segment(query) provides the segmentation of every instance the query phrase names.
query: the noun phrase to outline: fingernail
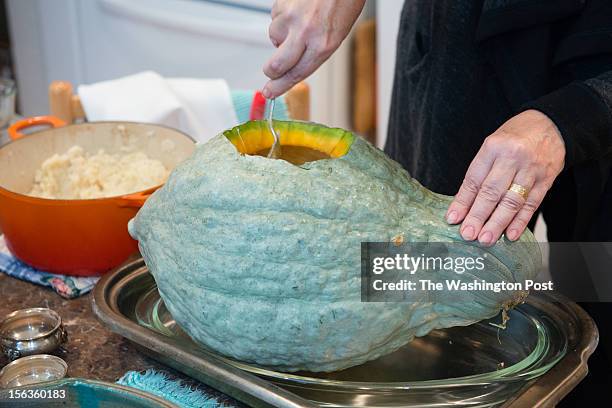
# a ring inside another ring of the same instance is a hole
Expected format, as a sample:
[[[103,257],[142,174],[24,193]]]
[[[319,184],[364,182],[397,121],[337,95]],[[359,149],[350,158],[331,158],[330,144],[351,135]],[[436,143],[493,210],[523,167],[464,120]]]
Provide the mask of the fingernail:
[[[466,240],[473,240],[475,231],[473,226],[469,225],[464,228],[461,233],[462,237]]]
[[[518,232],[516,229],[512,229],[508,231],[506,235],[509,240],[513,241],[517,239],[518,237]]]
[[[455,224],[457,221],[457,212],[454,210],[448,213],[446,218],[448,223],[451,224]]]
[[[266,88],[265,87],[262,91],[262,96],[263,94],[264,98],[269,99],[270,97],[270,91]]]
[[[487,246],[491,245],[493,240],[493,236],[491,232],[489,231],[485,231],[487,232],[482,233],[479,238],[479,242],[484,245],[488,245]]]

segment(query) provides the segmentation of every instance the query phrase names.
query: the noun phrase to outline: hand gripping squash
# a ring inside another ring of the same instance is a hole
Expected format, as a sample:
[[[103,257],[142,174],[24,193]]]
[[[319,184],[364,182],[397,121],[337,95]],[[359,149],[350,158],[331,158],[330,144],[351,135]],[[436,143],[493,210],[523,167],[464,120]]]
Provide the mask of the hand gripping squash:
[[[284,152],[291,146],[312,148],[331,158],[298,165],[254,155],[272,146],[272,138],[264,122],[250,122],[234,128],[197,147],[193,156],[176,168],[165,185],[150,198],[129,225],[169,311],[185,331],[198,342],[226,356],[283,371],[334,371],[359,364],[390,352],[433,329],[468,324],[496,315],[503,307],[521,301],[524,292],[464,292],[462,302],[446,300],[443,293],[429,302],[361,303],[360,278],[360,242],[390,241],[399,235],[411,242],[445,241],[457,243],[452,250],[469,252],[477,243],[463,243],[456,226],[448,226],[443,217],[451,198],[430,192],[381,151],[347,131],[301,122],[276,122]],[[503,239],[487,250],[492,262],[476,279],[501,278],[515,282],[534,277],[541,257],[534,245],[518,245]],[[534,242],[531,232],[524,233],[520,242]]]

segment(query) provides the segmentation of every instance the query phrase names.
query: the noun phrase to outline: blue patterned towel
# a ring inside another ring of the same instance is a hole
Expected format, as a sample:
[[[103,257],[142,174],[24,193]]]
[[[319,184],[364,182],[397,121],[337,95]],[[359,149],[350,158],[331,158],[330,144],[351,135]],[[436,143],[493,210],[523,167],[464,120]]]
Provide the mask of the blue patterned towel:
[[[69,299],[78,297],[87,293],[92,290],[99,278],[100,277],[80,277],[55,274],[37,270],[23,263],[15,258],[10,252],[6,245],[4,235],[0,235],[0,272],[4,272],[6,275],[43,286],[51,288],[61,296]]]
[[[174,404],[184,408],[214,408],[226,406],[228,404],[221,404],[213,395],[207,395],[205,391],[197,388],[187,386],[181,380],[171,380],[167,374],[157,371],[149,369],[144,372],[128,371],[116,382],[121,385],[133,387],[138,389],[155,395],[161,397]]]

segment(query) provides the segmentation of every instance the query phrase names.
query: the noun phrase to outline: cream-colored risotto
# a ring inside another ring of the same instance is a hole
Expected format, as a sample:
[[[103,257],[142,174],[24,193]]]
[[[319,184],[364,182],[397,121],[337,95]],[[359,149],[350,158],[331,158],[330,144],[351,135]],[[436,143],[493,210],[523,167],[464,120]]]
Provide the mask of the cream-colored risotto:
[[[81,146],[73,146],[64,154],[55,154],[44,161],[36,173],[33,187],[29,194],[33,196],[56,199],[85,199],[116,196],[139,191],[164,183],[168,176],[169,172],[160,161],[152,159],[141,152],[132,152],[121,154],[109,154],[101,150],[92,155],[86,153]]]

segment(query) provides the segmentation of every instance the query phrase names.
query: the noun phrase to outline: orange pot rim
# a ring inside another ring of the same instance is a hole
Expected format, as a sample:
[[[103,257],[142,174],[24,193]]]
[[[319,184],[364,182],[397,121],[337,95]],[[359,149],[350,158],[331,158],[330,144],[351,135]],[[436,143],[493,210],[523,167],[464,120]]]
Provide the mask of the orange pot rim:
[[[132,121],[127,121],[121,120],[117,121],[107,120],[101,121],[96,121],[76,123],[67,124],[63,126],[59,127],[52,127],[47,129],[43,129],[32,133],[27,135],[28,136],[34,135],[38,133],[56,130],[57,129],[64,129],[70,127],[78,127],[90,125],[101,124],[118,124],[116,125],[125,124],[143,126],[151,126],[163,128],[179,133],[186,137],[195,143],[198,142],[193,137],[181,130],[164,124],[150,123],[146,122]],[[21,138],[17,139],[9,139],[9,141],[1,146],[0,145],[0,149],[12,143],[18,142]],[[53,115],[47,115],[42,117],[49,117]]]

